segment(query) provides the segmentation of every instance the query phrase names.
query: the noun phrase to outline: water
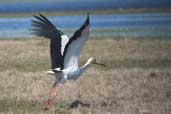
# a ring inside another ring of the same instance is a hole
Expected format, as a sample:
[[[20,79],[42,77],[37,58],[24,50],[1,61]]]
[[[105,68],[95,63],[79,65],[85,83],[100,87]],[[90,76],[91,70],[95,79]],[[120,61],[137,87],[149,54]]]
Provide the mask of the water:
[[[9,0],[5,0],[6,2],[2,2],[0,4],[0,13],[8,13],[27,12],[31,12],[56,11],[62,11],[85,10],[96,10],[103,9],[101,10],[108,9],[117,9],[121,8],[125,9],[132,8],[166,8],[171,7],[171,1],[169,0],[123,0],[125,1],[119,0],[68,0],[27,0],[10,0],[12,2],[8,2]],[[19,6],[21,7],[18,7]]]
[[[143,38],[152,38],[150,37],[157,38],[171,38],[171,13],[145,13],[143,14],[116,14],[96,15],[92,15],[90,16],[91,24],[91,36],[96,37],[102,38],[107,37],[124,37]],[[0,38],[4,38],[29,37],[33,37],[33,36],[30,31],[32,27],[31,25],[31,21],[35,18],[31,17],[26,17],[22,18],[1,18],[0,21]],[[70,36],[71,36],[73,32],[81,26],[84,21],[86,17],[85,15],[76,15],[72,16],[62,16],[48,17],[52,22],[55,26],[59,28],[65,32]]]

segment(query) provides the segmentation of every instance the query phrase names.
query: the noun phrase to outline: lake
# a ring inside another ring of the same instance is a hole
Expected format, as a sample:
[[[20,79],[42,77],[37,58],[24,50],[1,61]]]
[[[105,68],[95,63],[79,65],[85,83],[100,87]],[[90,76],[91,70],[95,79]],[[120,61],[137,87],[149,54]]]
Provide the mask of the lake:
[[[91,36],[94,37],[104,38],[111,37],[121,37],[142,38],[171,38],[171,13],[143,13],[141,14],[114,14],[92,15],[90,16],[91,30]],[[31,34],[31,21],[35,18],[31,17],[22,17],[18,18],[0,18],[0,38],[21,38],[25,37],[26,38],[33,37],[35,36]],[[72,35],[74,31],[80,27],[86,18],[86,15],[76,15],[70,16],[72,15],[68,16],[58,16],[48,17],[52,22],[55,26],[59,28],[65,32],[70,36]]]
[[[169,0],[123,0],[125,1],[119,0],[1,0],[0,5],[0,13],[8,13],[27,12],[40,12],[47,11],[45,12],[58,11],[76,11],[80,10],[81,11],[86,10],[84,11],[91,10],[97,10],[116,9],[128,9],[147,8],[170,8],[171,6],[171,1]],[[19,6],[21,7],[18,7]]]

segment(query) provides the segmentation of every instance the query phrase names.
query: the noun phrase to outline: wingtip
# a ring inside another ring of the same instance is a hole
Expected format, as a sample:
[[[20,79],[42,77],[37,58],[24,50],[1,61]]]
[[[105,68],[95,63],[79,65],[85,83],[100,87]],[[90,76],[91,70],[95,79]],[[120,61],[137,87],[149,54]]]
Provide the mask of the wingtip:
[[[90,14],[90,13],[88,11],[87,16],[88,19]]]
[[[39,16],[44,17],[46,17],[41,13],[39,13]]]
[[[39,16],[35,14],[33,14],[33,17],[39,20]]]
[[[37,19],[41,17],[44,17],[42,13],[37,13],[39,14],[33,14],[33,17],[37,18]]]
[[[91,14],[87,13],[86,25],[89,25],[90,21],[90,15]]]

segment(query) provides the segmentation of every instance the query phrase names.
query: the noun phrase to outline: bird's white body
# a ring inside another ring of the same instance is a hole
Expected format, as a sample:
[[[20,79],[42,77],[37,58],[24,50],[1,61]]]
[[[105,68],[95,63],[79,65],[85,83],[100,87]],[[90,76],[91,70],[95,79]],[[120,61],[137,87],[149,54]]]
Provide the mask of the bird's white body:
[[[79,78],[82,74],[83,73],[87,70],[88,66],[89,68],[91,63],[94,59],[95,58],[89,58],[89,60],[81,67],[76,67],[78,68],[74,67],[70,67],[61,71],[64,71],[60,74],[63,75],[66,79],[64,80],[75,80]],[[58,78],[58,73],[57,74],[53,74]]]
[[[92,63],[97,64],[96,60],[93,58],[89,58],[87,62],[81,67],[80,68],[78,63],[79,61],[80,52],[86,41],[88,40],[89,36],[89,30],[90,26],[89,21],[89,15],[88,15],[86,20],[82,26],[75,32],[71,38],[70,38],[52,24],[46,17],[41,14],[38,16],[33,16],[38,20],[34,20],[32,21],[33,29],[34,33],[38,36],[42,36],[46,38],[50,39],[50,48],[51,66],[52,70],[51,70],[46,73],[51,74],[52,74],[56,76],[56,80],[54,85],[52,88],[58,83],[61,85],[63,85],[64,84],[66,80],[75,80],[79,78],[87,69],[90,65]],[[49,98],[47,104],[46,109],[49,105]],[[49,95],[49,97],[51,93],[50,91]]]
[[[50,39],[50,51],[52,67],[52,70],[47,72],[48,74],[52,74],[56,76],[56,82],[63,83],[68,79],[78,79],[82,73],[86,70],[93,59],[92,58],[88,60],[86,64],[79,68],[79,60],[80,52],[86,41],[88,40],[89,36],[89,26],[90,28],[89,21],[89,16],[87,16],[87,18],[83,25],[75,32],[71,38],[70,38],[53,25],[48,19],[41,14],[39,15],[41,16],[35,16],[36,19],[38,19],[38,22],[37,20],[33,20],[33,27],[35,27],[34,32],[35,30],[35,34],[39,36],[43,36],[49,39]]]
[[[51,71],[47,71],[47,74],[50,74],[55,76],[56,78],[56,82],[60,81],[59,80],[63,83],[67,80],[75,80],[79,78],[87,69],[88,68],[89,68],[92,61],[94,61],[94,58],[89,58],[87,62],[81,67],[71,67],[61,70],[57,68],[58,69],[53,69],[57,71],[58,72],[54,72],[50,70]],[[61,79],[62,77],[62,81]]]

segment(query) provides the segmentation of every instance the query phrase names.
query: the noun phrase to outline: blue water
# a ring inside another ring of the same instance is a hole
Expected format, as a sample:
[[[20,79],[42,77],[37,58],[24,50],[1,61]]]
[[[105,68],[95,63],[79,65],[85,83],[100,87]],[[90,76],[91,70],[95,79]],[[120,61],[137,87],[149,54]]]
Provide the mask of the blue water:
[[[15,0],[12,2],[12,0],[11,1],[11,2],[0,2],[0,13],[7,13],[26,12],[33,12],[52,11],[59,11],[84,10],[96,10],[103,9],[101,10],[108,9],[112,9],[125,8],[123,9],[132,8],[164,8],[171,7],[171,1],[169,0],[123,0],[125,1],[119,0],[68,0],[70,1],[66,0],[38,0],[38,2],[35,1],[37,0],[23,0],[25,1],[19,0]],[[16,2],[17,1],[19,2]],[[19,6],[21,7],[18,7]]]
[[[171,13],[146,13],[142,14],[116,14],[96,15],[92,15],[90,16],[91,24],[91,36],[102,37],[133,37],[137,38],[146,37],[154,37],[171,38]],[[6,38],[27,37],[32,37],[35,35],[32,35],[30,29],[31,31],[32,26],[31,25],[31,21],[35,18],[31,17],[26,17],[22,18],[1,18],[0,21],[0,38]],[[56,26],[65,32],[67,32],[68,35],[72,35],[72,32],[81,26],[81,25],[84,21],[86,17],[86,15],[77,15],[71,16],[62,16],[48,17]]]

